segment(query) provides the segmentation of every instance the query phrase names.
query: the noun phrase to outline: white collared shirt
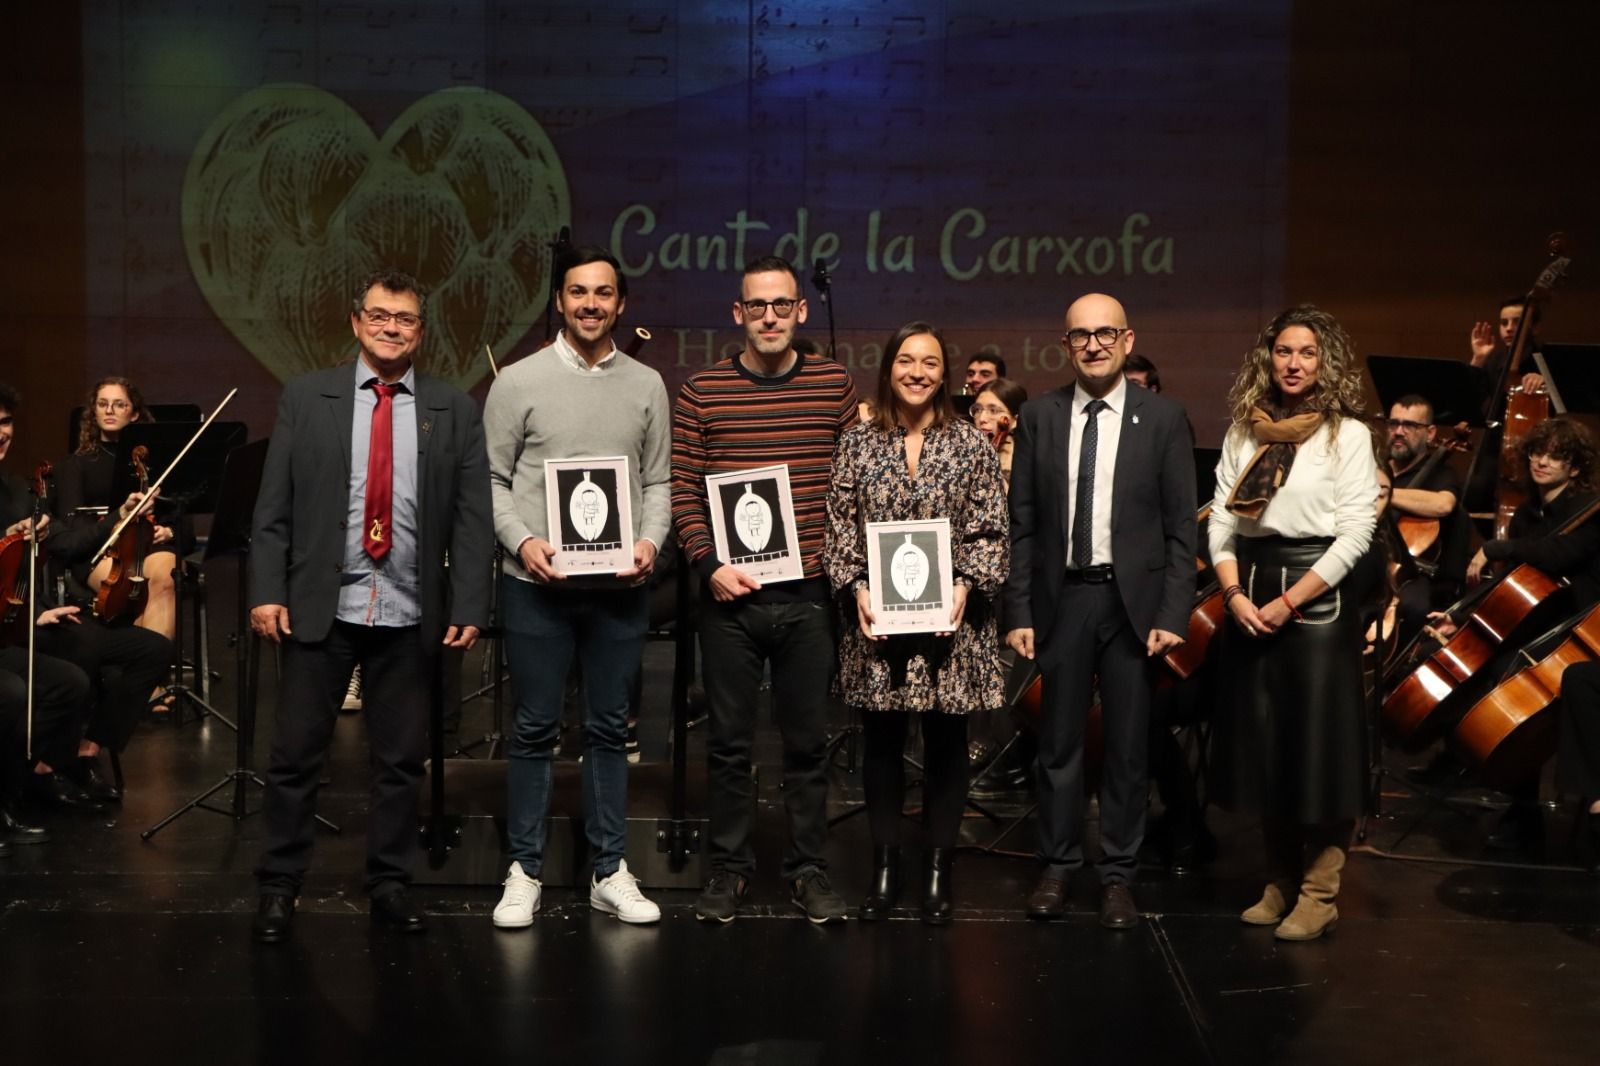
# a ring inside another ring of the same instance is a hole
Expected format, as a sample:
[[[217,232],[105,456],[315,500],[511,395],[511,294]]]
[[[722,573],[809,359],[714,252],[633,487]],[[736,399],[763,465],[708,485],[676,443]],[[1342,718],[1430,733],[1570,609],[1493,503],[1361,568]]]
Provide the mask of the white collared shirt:
[[[1128,385],[1125,378],[1119,378],[1118,382],[1103,399],[1108,406],[1098,412],[1097,420],[1098,430],[1091,525],[1091,566],[1112,564],[1112,518],[1113,478],[1120,435],[1126,403]],[[1082,437],[1087,418],[1085,412],[1092,397],[1076,384],[1072,396],[1067,462],[1066,498],[1067,560],[1070,569],[1073,554],[1071,538],[1076,500]]]
[[[620,350],[613,345],[611,351],[600,359],[591,367],[581,354],[567,341],[565,328],[558,333],[554,346],[563,362],[573,369],[585,374],[599,374],[614,364]]]

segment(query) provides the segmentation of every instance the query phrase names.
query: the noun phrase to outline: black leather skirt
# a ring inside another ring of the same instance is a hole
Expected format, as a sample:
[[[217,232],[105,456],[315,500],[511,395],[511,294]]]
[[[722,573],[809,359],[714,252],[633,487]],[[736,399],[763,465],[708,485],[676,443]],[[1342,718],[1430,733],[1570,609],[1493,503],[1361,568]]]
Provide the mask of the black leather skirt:
[[[1229,616],[1221,635],[1219,702],[1213,740],[1213,782],[1223,806],[1306,825],[1356,816],[1368,806],[1369,736],[1362,677],[1361,604],[1371,590],[1352,588],[1360,579],[1350,577],[1301,609],[1302,619],[1293,619],[1274,635],[1253,638],[1243,634]],[[1295,584],[1325,552],[1332,538],[1274,538],[1238,538],[1239,582],[1257,607],[1265,606]]]

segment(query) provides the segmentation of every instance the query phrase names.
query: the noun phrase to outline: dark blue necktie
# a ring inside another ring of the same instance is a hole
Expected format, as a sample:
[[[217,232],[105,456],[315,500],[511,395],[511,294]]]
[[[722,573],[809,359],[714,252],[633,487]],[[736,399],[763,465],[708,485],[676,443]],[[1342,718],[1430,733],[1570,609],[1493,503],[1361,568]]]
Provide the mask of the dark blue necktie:
[[[1092,531],[1094,483],[1098,441],[1098,413],[1110,407],[1103,399],[1093,399],[1085,407],[1086,422],[1083,431],[1079,453],[1079,467],[1071,537],[1072,541],[1071,562],[1076,569],[1089,568],[1092,558]]]

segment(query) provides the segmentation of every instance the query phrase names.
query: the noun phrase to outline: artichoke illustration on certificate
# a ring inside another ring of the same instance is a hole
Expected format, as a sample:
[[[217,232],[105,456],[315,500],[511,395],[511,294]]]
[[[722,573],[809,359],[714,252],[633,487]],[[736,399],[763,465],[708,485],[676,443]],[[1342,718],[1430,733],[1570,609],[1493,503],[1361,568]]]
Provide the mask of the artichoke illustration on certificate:
[[[629,484],[629,465],[626,457],[589,457],[548,461],[544,462],[548,528],[551,542],[557,550],[554,566],[568,576],[617,573],[632,568],[634,539]]]
[[[951,534],[948,519],[866,523],[870,606],[876,619],[872,628],[875,635],[951,631],[950,616],[953,604],[953,576],[951,566]]]
[[[787,465],[780,464],[706,476],[715,554],[721,559],[763,584],[802,579],[803,571]]]

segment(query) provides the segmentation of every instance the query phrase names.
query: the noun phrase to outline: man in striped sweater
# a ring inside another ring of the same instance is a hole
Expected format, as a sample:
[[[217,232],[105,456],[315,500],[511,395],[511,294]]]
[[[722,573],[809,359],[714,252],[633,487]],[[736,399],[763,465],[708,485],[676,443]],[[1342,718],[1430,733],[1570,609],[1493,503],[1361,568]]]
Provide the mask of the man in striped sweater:
[[[826,875],[826,706],[834,649],[828,586],[820,566],[831,459],[839,436],[857,420],[856,393],[848,371],[836,362],[793,350],[794,331],[808,314],[798,274],[786,260],[767,256],[746,267],[732,317],[747,333],[743,352],[693,376],[682,389],[673,414],[672,515],[684,553],[709,592],[701,617],[700,633],[709,710],[710,874],[695,909],[700,920],[732,921],[753,874],[751,749],[764,664],[771,661],[774,708],[784,748],[784,794],[791,836],[781,871],[795,905],[816,923],[844,920],[845,908]],[[762,584],[715,555],[705,475],[779,464],[787,464],[805,576],[800,581]]]

